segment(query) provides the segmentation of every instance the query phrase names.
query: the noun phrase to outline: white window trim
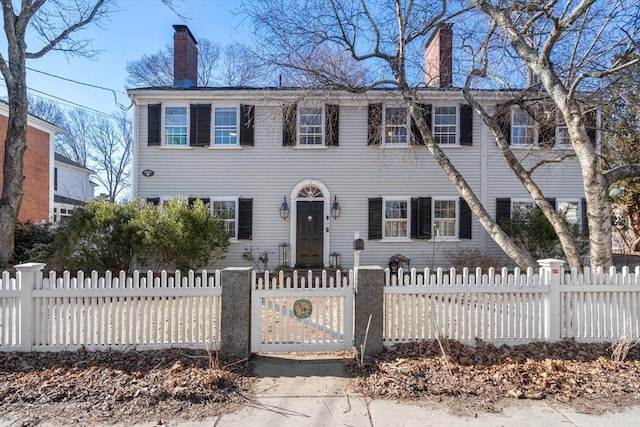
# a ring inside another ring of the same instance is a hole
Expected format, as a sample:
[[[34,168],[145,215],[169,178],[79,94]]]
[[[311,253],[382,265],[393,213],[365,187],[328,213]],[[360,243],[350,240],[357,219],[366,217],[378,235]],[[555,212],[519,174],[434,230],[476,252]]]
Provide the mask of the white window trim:
[[[382,128],[382,132],[381,139],[382,137],[381,145],[386,148],[393,148],[391,147],[401,148],[410,147],[411,129],[411,122],[409,110],[406,105],[389,104],[387,105],[383,105]],[[385,134],[387,125],[386,115],[388,108],[404,108],[406,111],[405,123],[406,131],[406,137],[404,142],[400,143],[386,143],[386,138]]]
[[[192,149],[189,142],[190,140],[190,105],[181,103],[169,103],[165,104],[162,104],[161,117],[161,148],[176,149],[186,149],[184,148]],[[166,138],[166,128],[165,124],[166,120],[166,108],[186,108],[186,144],[182,145],[172,145],[167,143]]]
[[[216,149],[235,149],[242,148],[240,145],[240,119],[241,109],[239,104],[232,104],[221,103],[217,104],[211,104],[211,122],[210,137],[211,143],[209,148]],[[215,139],[215,133],[216,129],[215,120],[215,112],[216,108],[236,108],[236,144],[216,144]]]
[[[456,119],[455,128],[455,143],[437,143],[441,147],[460,147],[460,106],[456,104],[433,104],[431,114],[432,114],[431,121],[432,133],[435,141],[435,128],[436,108],[451,107],[455,108],[455,115]]]
[[[297,112],[296,117],[296,141],[295,148],[304,149],[317,149],[326,148],[326,129],[325,131],[326,116],[325,118],[326,112],[324,106],[316,105],[300,105]],[[320,110],[321,114],[321,144],[301,144],[301,114],[301,110],[307,108],[316,108]]]
[[[227,196],[229,197],[221,196],[214,197],[210,197],[210,213],[212,217],[214,213],[214,202],[219,201],[217,202],[226,201],[233,201],[235,204],[235,212],[236,216],[235,221],[235,237],[229,239],[230,242],[239,242],[238,236],[239,204],[239,197],[233,196]]]
[[[510,133],[511,131],[510,140],[511,141],[510,146],[513,148],[528,148],[537,147],[537,141],[539,129],[538,130],[537,122],[531,118],[533,120],[533,124],[531,127],[533,128],[533,133],[532,137],[533,143],[527,144],[515,143],[514,130],[516,129],[515,122],[515,117],[516,111],[521,111],[526,113],[526,110],[522,110],[517,106],[513,106],[511,109],[511,120]],[[520,125],[518,127],[524,128],[525,126]],[[526,126],[528,128],[531,126]]]
[[[412,242],[411,235],[411,196],[403,195],[397,196],[383,196],[382,211],[382,230],[383,238],[379,241],[384,242]],[[407,225],[407,235],[401,237],[385,236],[386,226],[386,203],[389,201],[393,202],[396,201],[405,201],[407,204],[407,215],[406,219]]]
[[[432,197],[432,206],[431,210],[432,226],[432,241],[459,241],[459,219],[460,215],[459,202],[459,197]],[[435,225],[436,221],[435,210],[435,201],[448,201],[454,203],[455,211],[454,232],[454,236],[437,236],[436,229]]]

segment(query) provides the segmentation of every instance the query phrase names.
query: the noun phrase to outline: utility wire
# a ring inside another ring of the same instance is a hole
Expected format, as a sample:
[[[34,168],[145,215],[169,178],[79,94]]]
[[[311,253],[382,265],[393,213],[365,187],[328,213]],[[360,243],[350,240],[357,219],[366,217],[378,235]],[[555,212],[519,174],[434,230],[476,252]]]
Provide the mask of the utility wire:
[[[30,88],[26,89],[31,92],[35,92],[46,96],[63,102],[98,114],[114,119],[118,120],[119,118],[111,114],[100,111],[68,100],[36,89]]]
[[[24,67],[28,70],[32,71],[55,78],[70,82],[77,84],[86,86],[107,91],[112,93],[114,97],[114,101],[117,106],[124,111],[128,111],[133,104],[132,103],[127,107],[120,103],[117,98],[117,93],[126,95],[126,93],[121,91],[116,91],[110,88],[103,87],[101,86],[83,82],[63,77],[39,70],[34,69],[29,67]]]

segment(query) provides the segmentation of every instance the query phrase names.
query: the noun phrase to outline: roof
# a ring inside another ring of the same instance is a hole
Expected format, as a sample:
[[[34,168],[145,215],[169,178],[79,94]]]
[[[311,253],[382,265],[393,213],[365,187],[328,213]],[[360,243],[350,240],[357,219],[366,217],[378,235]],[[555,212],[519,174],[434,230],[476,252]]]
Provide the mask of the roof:
[[[90,169],[89,169],[83,165],[61,154],[56,152],[54,157],[55,161],[73,166],[79,168],[83,169],[91,173],[93,173],[94,172]]]
[[[87,202],[59,195],[54,195],[54,203],[58,203],[67,204],[78,206],[84,206]]]
[[[50,122],[40,118],[32,114],[28,113],[28,125],[38,128],[46,132],[55,134],[59,134],[63,133],[63,129],[54,124]],[[0,100],[0,114],[8,116],[9,112],[9,105],[5,100]]]

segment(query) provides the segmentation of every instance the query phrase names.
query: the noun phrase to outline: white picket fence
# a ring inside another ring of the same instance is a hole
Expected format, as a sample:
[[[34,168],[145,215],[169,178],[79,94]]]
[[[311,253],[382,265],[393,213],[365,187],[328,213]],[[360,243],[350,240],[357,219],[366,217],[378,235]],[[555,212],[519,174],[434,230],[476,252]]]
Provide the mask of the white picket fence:
[[[212,274],[204,271],[200,273],[189,272],[185,277],[178,272],[170,275],[165,272],[159,274],[134,272],[133,277],[127,277],[123,271],[114,277],[108,272],[101,278],[95,272],[86,277],[82,271],[72,278],[67,271],[60,277],[53,272],[43,278],[40,273],[17,273],[13,279],[4,271],[0,285],[0,350],[21,349],[25,350],[50,351],[74,349],[83,346],[89,349],[153,349],[177,346],[194,347],[219,347],[221,290],[219,270]],[[18,284],[18,278],[31,274],[36,279],[31,282],[22,280],[22,289]]]
[[[449,269],[399,271],[397,276],[392,276],[387,272],[384,294],[384,340],[386,345],[445,337],[463,342],[473,343],[477,339],[498,344],[504,343],[515,344],[541,340],[556,340],[567,338],[590,342],[613,341],[623,336],[640,340],[640,266],[631,271],[627,267],[618,272],[615,268],[605,271],[600,269],[595,273],[572,270],[561,276],[560,269],[555,282],[552,274],[546,277],[533,270],[490,270],[484,275],[480,269],[459,271]]]
[[[590,342],[613,341],[623,336],[640,340],[640,268],[589,272],[568,271],[555,267],[538,270],[490,270],[484,274],[480,269],[447,269],[399,271],[397,276],[387,272],[383,280],[383,339],[385,345],[429,339],[439,336],[470,343],[478,339],[497,344],[513,344],[542,340],[554,341],[567,338]],[[180,346],[221,348],[221,307],[224,287],[220,271],[180,274],[134,273],[130,278],[124,274],[98,276],[79,272],[74,278],[70,274],[42,276],[38,264],[25,264],[14,274],[0,273],[0,351],[42,351],[71,350],[84,346],[88,349],[148,349]],[[323,272],[319,275],[293,273],[291,277],[252,274],[249,285],[253,302],[253,351],[307,351],[349,348],[353,332],[353,296],[355,273],[351,271],[332,275]],[[314,315],[306,319],[296,318],[293,308],[298,299],[308,299],[313,307]]]

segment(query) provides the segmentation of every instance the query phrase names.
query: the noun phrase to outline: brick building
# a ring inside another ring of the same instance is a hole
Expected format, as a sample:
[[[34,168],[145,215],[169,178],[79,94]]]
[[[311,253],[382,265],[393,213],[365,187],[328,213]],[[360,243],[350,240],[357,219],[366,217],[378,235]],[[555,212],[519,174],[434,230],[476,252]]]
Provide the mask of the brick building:
[[[54,143],[55,135],[61,132],[61,129],[48,122],[31,115],[28,116],[27,147],[24,157],[24,193],[18,217],[19,222],[33,222],[48,221],[52,219],[54,199],[53,185],[54,175]],[[0,100],[0,138],[3,144],[0,153],[0,170],[3,168],[6,136],[8,123],[8,104]],[[3,174],[0,173],[0,186],[3,182]]]

